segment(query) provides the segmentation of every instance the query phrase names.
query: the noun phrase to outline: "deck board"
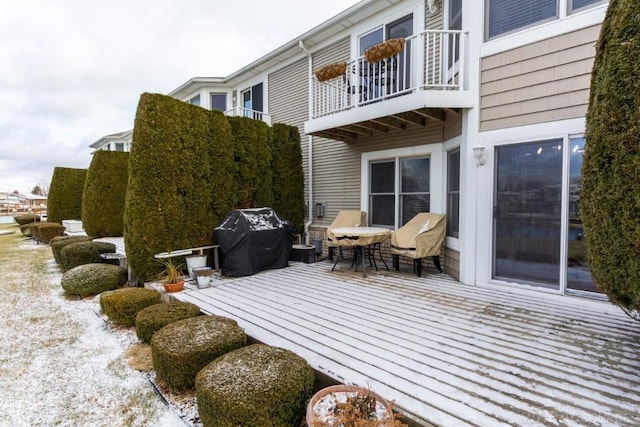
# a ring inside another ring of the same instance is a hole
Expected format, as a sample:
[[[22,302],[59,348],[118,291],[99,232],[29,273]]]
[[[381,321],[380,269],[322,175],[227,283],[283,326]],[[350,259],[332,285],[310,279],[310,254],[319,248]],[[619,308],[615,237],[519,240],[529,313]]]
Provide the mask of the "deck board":
[[[250,336],[262,342],[290,349],[306,359],[315,369],[341,382],[368,385],[423,423],[446,426],[555,425],[640,425],[640,326],[608,303],[541,293],[515,293],[465,286],[445,275],[431,272],[422,278],[390,271],[375,272],[364,278],[341,264],[331,273],[331,263],[321,262],[313,264],[292,263],[289,268],[263,272],[254,276],[220,280],[211,288],[181,292],[175,298],[197,304],[206,313],[228,316],[237,320]]]

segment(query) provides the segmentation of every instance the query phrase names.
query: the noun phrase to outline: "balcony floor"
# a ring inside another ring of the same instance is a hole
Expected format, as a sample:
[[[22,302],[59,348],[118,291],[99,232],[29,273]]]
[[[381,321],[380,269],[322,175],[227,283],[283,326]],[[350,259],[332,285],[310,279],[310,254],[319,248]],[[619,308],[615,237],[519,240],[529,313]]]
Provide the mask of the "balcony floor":
[[[350,269],[348,263],[340,263],[332,273],[331,264],[326,261],[313,264],[291,263],[289,268],[268,271],[249,277],[221,279],[208,289],[180,291],[175,298],[197,304],[204,312],[234,318],[250,337],[265,343],[289,349],[306,359],[314,369],[340,382],[366,385],[387,398],[421,424],[443,426],[640,425],[640,326],[609,303],[535,292],[528,294],[491,290],[462,285],[446,275],[427,269],[421,278],[403,272],[387,271],[373,272],[365,278]]]

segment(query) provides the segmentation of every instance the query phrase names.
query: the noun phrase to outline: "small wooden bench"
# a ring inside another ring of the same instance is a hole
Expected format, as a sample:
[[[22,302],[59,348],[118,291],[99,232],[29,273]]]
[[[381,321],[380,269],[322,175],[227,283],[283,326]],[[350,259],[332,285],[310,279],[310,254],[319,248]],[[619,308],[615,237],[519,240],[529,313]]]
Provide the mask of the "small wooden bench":
[[[154,255],[154,258],[159,259],[165,259],[177,256],[187,256],[196,253],[203,256],[205,250],[212,249],[214,257],[214,269],[217,270],[219,269],[219,264],[218,251],[219,245],[209,245],[207,246],[198,247],[192,248],[180,249],[166,252],[162,252]]]

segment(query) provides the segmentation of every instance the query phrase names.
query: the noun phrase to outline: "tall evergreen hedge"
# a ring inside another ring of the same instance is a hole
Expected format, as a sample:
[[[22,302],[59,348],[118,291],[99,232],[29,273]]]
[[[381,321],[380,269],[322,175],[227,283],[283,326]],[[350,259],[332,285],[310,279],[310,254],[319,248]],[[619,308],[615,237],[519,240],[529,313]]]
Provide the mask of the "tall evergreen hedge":
[[[51,181],[47,203],[48,222],[53,222],[60,223],[64,220],[80,220],[82,217],[82,200],[87,171],[86,169],[55,167]]]
[[[97,151],[93,155],[87,174],[84,190],[82,205],[82,215],[83,227],[87,234],[95,238],[106,237],[115,237],[123,235],[123,217],[128,178],[128,169],[129,153],[125,152],[105,151]]]
[[[232,129],[235,162],[237,167],[236,181],[238,190],[236,208],[246,208],[272,206],[273,202],[271,161],[272,157],[271,149],[272,139],[271,130],[267,124],[263,122],[244,117],[227,117]]]
[[[281,217],[290,221],[296,228],[297,232],[302,233],[304,224],[304,174],[302,166],[302,153],[298,127],[277,123],[272,126],[273,137],[272,150],[272,162],[273,178],[272,182],[274,201],[272,206]]]
[[[234,206],[236,198],[234,181],[235,173],[231,129],[224,115],[217,111],[211,111],[179,101],[171,97],[155,94],[143,94],[139,101],[134,126],[132,147],[129,164],[129,179],[124,212],[124,235],[128,262],[137,281],[145,281],[157,274],[161,267],[153,258],[154,254],[170,250],[200,246],[212,243],[214,229]]]
[[[583,178],[581,205],[589,262],[594,280],[613,302],[629,312],[640,309],[640,63],[637,59],[640,55],[640,2],[633,0],[611,0],[601,31],[592,76],[590,100],[587,118],[586,147],[582,172]]]

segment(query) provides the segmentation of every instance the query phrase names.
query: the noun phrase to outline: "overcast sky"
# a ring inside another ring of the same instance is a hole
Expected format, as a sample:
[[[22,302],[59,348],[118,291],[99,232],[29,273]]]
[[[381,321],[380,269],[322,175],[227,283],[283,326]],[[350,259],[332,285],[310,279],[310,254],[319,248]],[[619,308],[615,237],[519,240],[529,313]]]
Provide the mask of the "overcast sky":
[[[48,186],[55,166],[88,168],[91,158],[89,145],[105,135],[131,129],[139,96],[142,92],[168,93],[193,77],[226,76],[275,49],[358,2],[354,0],[88,0],[0,0],[0,191],[30,192],[37,183]]]

